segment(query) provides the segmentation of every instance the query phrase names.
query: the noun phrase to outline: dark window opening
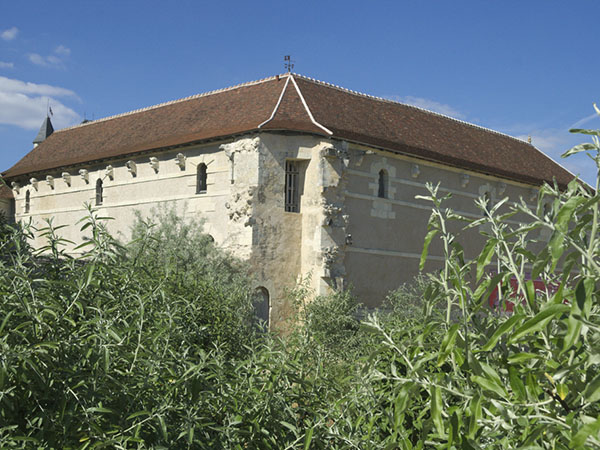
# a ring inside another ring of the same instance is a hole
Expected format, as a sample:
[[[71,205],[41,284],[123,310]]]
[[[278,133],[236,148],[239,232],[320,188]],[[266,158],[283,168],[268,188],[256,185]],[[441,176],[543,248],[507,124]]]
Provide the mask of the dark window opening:
[[[300,212],[300,203],[299,180],[300,174],[297,161],[286,161],[285,172],[285,212]]]
[[[254,316],[254,322],[259,326],[264,329],[268,329],[269,323],[270,297],[269,292],[266,288],[261,286],[257,288],[255,292],[253,304]]]
[[[28,190],[26,191],[25,200],[25,212],[26,214],[30,212],[30,191]]]
[[[98,179],[96,183],[96,205],[102,205],[103,201],[103,183],[101,179]]]
[[[387,198],[388,193],[387,191],[388,179],[388,175],[386,170],[382,169],[379,173],[378,182],[378,197],[381,198]]]
[[[196,192],[197,194],[207,192],[207,168],[206,164],[202,163],[197,166],[197,181]]]

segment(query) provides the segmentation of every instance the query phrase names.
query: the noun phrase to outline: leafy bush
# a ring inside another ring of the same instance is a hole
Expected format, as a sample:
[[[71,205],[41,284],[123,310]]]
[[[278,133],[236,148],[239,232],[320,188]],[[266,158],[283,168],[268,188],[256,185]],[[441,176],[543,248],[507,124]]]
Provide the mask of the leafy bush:
[[[358,313],[359,305],[356,300],[349,291],[339,291],[326,296],[319,296],[304,305],[303,315],[302,330],[306,333],[308,340],[313,341],[316,345],[321,346],[328,352],[339,357],[353,353],[360,342]]]
[[[435,284],[428,274],[419,274],[415,279],[410,282],[402,284],[399,288],[389,293],[386,298],[383,304],[383,309],[386,314],[388,320],[398,320],[401,322],[409,319],[416,320],[420,320],[423,316],[428,314],[427,309],[436,306],[424,300],[427,298],[434,298],[430,291],[435,288]]]
[[[238,343],[247,342],[252,333],[252,319],[253,315],[251,281],[245,264],[215,246],[212,238],[203,232],[201,222],[185,219],[185,212],[179,213],[173,208],[163,207],[152,211],[152,217],[144,219],[138,214],[137,219],[132,229],[132,241],[128,248],[128,256],[136,270],[161,281],[162,288],[167,294],[186,298],[197,305],[191,313],[190,319],[205,327],[202,334],[205,348],[211,347],[213,343],[218,343],[223,351],[240,352],[244,349]]]
[[[445,252],[445,264],[440,273],[433,277],[437,287],[425,301],[430,304],[446,302],[446,316],[426,315],[415,331],[389,330],[374,317],[368,325],[381,335],[390,352],[374,357],[375,368],[371,375],[380,403],[375,408],[395,418],[394,431],[402,438],[397,445],[427,444],[439,448],[596,448],[600,448],[600,305],[597,288],[600,277],[599,200],[600,172],[596,190],[592,191],[574,180],[565,192],[547,185],[540,190],[536,211],[531,211],[523,201],[507,213],[499,213],[506,200],[501,201],[489,214],[477,220],[461,217],[445,209],[435,187],[429,186],[433,212],[429,223],[422,261],[426,258],[429,243],[438,235]],[[487,241],[476,261],[465,260],[462,248],[447,226],[450,220],[464,221],[469,229],[488,224]],[[594,144],[579,145],[564,155],[587,150],[596,151],[593,159],[600,168],[600,132],[585,130],[595,137]],[[503,305],[495,312],[488,309],[489,294],[498,284],[503,288]],[[547,229],[550,240],[537,255],[528,250],[528,243],[539,239],[541,229]],[[506,220],[518,213],[526,215],[530,222],[516,227]],[[497,276],[485,276],[485,269],[493,260],[499,269]],[[440,339],[433,338],[434,345],[424,345],[435,328],[444,331]],[[513,314],[503,314],[503,307],[509,299],[516,303]],[[535,288],[534,279],[541,280],[546,289]],[[543,206],[549,199],[553,203],[551,212]]]
[[[51,448],[71,448],[100,445],[125,446],[127,442],[142,442],[146,445],[170,445],[184,429],[188,433],[193,368],[205,361],[209,352],[217,352],[222,358],[247,351],[240,344],[241,335],[248,344],[252,343],[249,318],[239,316],[240,311],[247,311],[248,297],[241,287],[242,274],[231,271],[229,280],[238,280],[236,285],[208,281],[204,278],[174,280],[158,270],[145,252],[152,248],[137,240],[136,257],[129,259],[127,250],[107,234],[101,219],[92,213],[81,227],[92,236],[81,248],[86,250],[82,258],[74,259],[64,255],[62,241],[51,224],[39,231],[48,241],[43,258],[23,251],[17,259],[0,262],[0,447],[27,446],[26,442],[34,441]],[[181,400],[181,391],[188,402]],[[229,261],[226,255],[220,260]]]
[[[441,238],[446,260],[440,272],[389,295],[392,315],[375,314],[359,325],[357,303],[349,292],[340,292],[302,305],[297,329],[284,340],[268,334],[254,334],[250,323],[251,295],[243,264],[216,250],[198,226],[167,211],[157,212],[153,223],[137,222],[133,244],[122,246],[107,233],[102,220],[92,212],[82,226],[90,236],[81,258],[69,258],[53,223],[40,231],[49,240],[43,255],[32,253],[24,243],[28,228],[3,228],[3,243],[12,249],[9,257],[0,258],[0,447],[5,448],[388,448],[508,448],[547,449],[600,448],[600,301],[599,175],[595,192],[575,181],[563,192],[553,186],[543,186],[534,211],[523,202],[504,212],[505,200],[477,221],[462,217],[443,207],[444,199],[432,185],[427,198],[434,204],[422,257],[424,264],[431,240]],[[486,242],[475,260],[466,260],[456,236],[449,232],[448,222],[458,220],[468,228],[487,229]],[[594,143],[578,146],[569,152],[595,150],[595,162],[600,168],[600,132],[584,131],[594,136]],[[497,311],[488,308],[489,293],[500,285],[504,302]],[[535,255],[527,244],[546,235],[550,241]],[[529,217],[529,223],[517,226],[509,220],[516,213]],[[502,309],[509,299],[516,303],[512,315]],[[491,262],[498,271],[496,276],[485,274]],[[300,289],[296,297],[301,304],[307,293]],[[536,278],[548,289],[536,288]]]

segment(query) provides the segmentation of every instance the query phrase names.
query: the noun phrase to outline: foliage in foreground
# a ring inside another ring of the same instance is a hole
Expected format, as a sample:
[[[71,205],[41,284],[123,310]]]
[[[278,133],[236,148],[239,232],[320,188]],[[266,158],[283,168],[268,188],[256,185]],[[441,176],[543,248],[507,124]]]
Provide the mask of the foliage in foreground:
[[[242,265],[215,250],[207,238],[167,212],[154,227],[137,226],[134,243],[124,248],[112,239],[93,213],[83,225],[92,234],[84,258],[72,259],[61,253],[60,240],[51,226],[43,231],[49,240],[44,259],[31,253],[24,242],[24,231],[0,225],[0,442],[2,448],[382,448],[541,449],[600,448],[600,305],[597,288],[600,276],[599,180],[594,193],[574,181],[565,192],[545,185],[532,212],[523,202],[509,208],[502,202],[475,222],[446,210],[434,186],[427,198],[434,204],[423,254],[423,263],[431,240],[441,238],[446,260],[440,273],[419,282],[419,290],[405,288],[389,296],[390,314],[375,314],[359,325],[355,301],[347,291],[319,299],[300,309],[301,324],[287,340],[253,333],[250,317],[251,291]],[[465,260],[458,238],[446,230],[451,220],[487,231],[486,242],[476,260]],[[595,141],[570,151],[596,150],[595,163],[600,166],[598,132],[586,131]],[[488,309],[489,293],[500,284],[503,298],[498,310]],[[510,220],[516,213],[529,217],[527,225],[516,225]],[[502,312],[508,299],[516,303],[513,314]],[[535,240],[541,240],[541,251],[531,253]],[[498,275],[485,275],[492,262]],[[182,235],[195,245],[182,247]],[[542,280],[547,289],[535,285],[532,279]]]

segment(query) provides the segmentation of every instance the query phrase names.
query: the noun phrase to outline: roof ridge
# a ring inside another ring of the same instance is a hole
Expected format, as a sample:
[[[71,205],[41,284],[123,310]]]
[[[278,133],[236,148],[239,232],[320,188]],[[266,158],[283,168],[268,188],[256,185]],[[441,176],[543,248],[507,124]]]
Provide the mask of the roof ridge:
[[[333,132],[315,120],[315,119],[300,89],[295,80],[293,75],[290,75],[288,79],[291,79],[296,91],[300,98],[305,109],[305,110],[309,117],[312,123],[330,135],[333,135]]]
[[[499,131],[486,127],[469,122],[450,116],[413,105],[401,102],[356,91],[337,85],[293,72],[293,75],[302,79],[318,84],[329,87],[351,94],[388,103],[398,104],[404,106],[422,111],[426,113],[438,116],[479,129],[516,140],[522,143],[528,144],[527,142],[521,139]],[[530,145],[535,148],[533,145],[529,144]]]
[[[266,124],[272,120],[275,116],[275,115],[278,110],[283,98],[287,88],[290,79],[293,79],[293,77],[287,77],[287,79],[283,87],[277,102],[269,118],[259,124],[257,127],[259,129]]]
[[[90,125],[130,115],[155,109],[162,107],[195,99],[241,88],[263,83],[289,74],[284,74],[282,75],[276,75],[223,88],[196,94],[186,97],[165,102],[113,115],[67,127],[53,131],[56,133]]]

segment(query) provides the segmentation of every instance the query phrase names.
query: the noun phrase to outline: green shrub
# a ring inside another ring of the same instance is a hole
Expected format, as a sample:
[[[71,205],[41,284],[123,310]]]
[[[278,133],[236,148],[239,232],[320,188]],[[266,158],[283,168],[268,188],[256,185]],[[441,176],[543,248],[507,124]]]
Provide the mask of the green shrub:
[[[564,193],[551,185],[542,187],[534,212],[523,202],[500,215],[501,203],[477,221],[462,217],[443,207],[444,200],[432,185],[428,199],[434,204],[422,257],[424,263],[431,240],[440,238],[446,259],[441,272],[390,294],[391,315],[374,314],[360,325],[357,319],[358,306],[349,291],[321,297],[299,309],[298,328],[284,340],[268,334],[254,334],[249,320],[252,296],[244,265],[216,249],[198,226],[167,211],[157,212],[153,223],[137,222],[133,244],[121,245],[107,233],[102,220],[93,213],[81,225],[90,235],[82,258],[69,258],[52,222],[40,231],[49,240],[43,255],[31,252],[25,244],[27,228],[5,227],[4,244],[11,248],[11,256],[0,259],[0,448],[357,448],[540,449],[600,448],[600,301],[599,177],[595,192],[574,181]],[[475,261],[465,260],[458,238],[447,230],[449,221],[459,220],[468,228],[488,229],[485,243]],[[488,308],[489,292],[501,284],[505,302],[513,294],[519,299],[512,315]],[[541,227],[549,230],[549,243],[536,255],[528,249],[528,242],[538,238]],[[596,150],[595,161],[600,167],[600,132],[589,131],[595,142],[576,147],[571,151]],[[530,278],[559,288],[537,293]],[[529,216],[529,223],[516,226],[510,219],[515,212]],[[499,274],[494,277],[484,274],[492,261]],[[307,296],[301,288],[296,294],[299,303]],[[551,199],[551,212],[542,206]]]
[[[18,261],[3,263],[0,273],[0,444],[2,448],[18,445],[27,447],[32,440],[47,448],[73,448],[91,445],[126,446],[126,442],[140,442],[149,447],[155,445],[172,446],[189,423],[188,416],[192,403],[190,387],[192,372],[213,352],[225,358],[248,353],[253,338],[247,318],[238,315],[248,309],[248,289],[242,290],[243,275],[232,270],[228,278],[222,273],[221,280],[236,280],[237,284],[209,281],[198,268],[195,279],[184,277],[176,281],[148,260],[150,245],[136,241],[135,258],[128,257],[128,250],[107,234],[101,219],[92,213],[82,226],[92,237],[80,248],[86,251],[80,260],[64,255],[63,242],[51,223],[39,232],[49,240],[42,257],[24,251]],[[220,261],[214,249],[212,259]],[[229,261],[229,257],[223,255],[221,261]]]
[[[138,214],[137,219],[132,229],[132,240],[128,247],[128,256],[137,271],[161,281],[161,288],[166,294],[185,298],[197,305],[190,313],[194,322],[201,324],[204,330],[202,334],[205,349],[217,343],[223,351],[236,352],[245,351],[238,343],[245,342],[253,335],[252,324],[253,315],[251,281],[245,264],[215,246],[211,237],[203,232],[202,222],[186,219],[184,211],[178,213],[174,208],[162,207],[152,211],[152,217],[144,219]]]
[[[428,274],[419,274],[415,279],[410,282],[402,284],[399,288],[389,293],[386,298],[382,306],[384,312],[387,316],[387,320],[399,321],[402,322],[406,320],[419,320],[427,313],[426,309],[432,305],[424,300],[428,297],[431,298],[430,290],[434,289],[435,284]]]
[[[426,445],[437,448],[600,448],[600,305],[597,286],[600,279],[599,197],[600,171],[596,189],[592,191],[574,180],[565,191],[546,185],[540,191],[536,209],[532,212],[523,201],[504,215],[498,212],[506,200],[501,201],[490,213],[477,220],[461,217],[443,207],[444,197],[439,197],[437,188],[429,186],[433,208],[422,258],[423,264],[431,240],[439,236],[445,253],[444,267],[433,279],[436,285],[424,302],[431,305],[446,303],[445,316],[424,314],[423,320],[409,331],[388,328],[374,316],[368,325],[383,338],[383,343],[390,351],[375,354],[370,374],[375,398],[380,399],[373,409],[395,419],[392,429],[398,437],[397,446],[408,448]],[[487,241],[475,261],[466,261],[457,238],[448,231],[448,222],[460,220],[472,229],[487,223]],[[512,295],[516,305],[512,315],[488,310],[489,293],[501,284],[505,303]],[[594,136],[594,144],[579,145],[564,155],[587,150],[596,151],[593,159],[600,168],[600,132],[585,130]],[[541,229],[549,229],[550,240],[537,255],[528,250],[528,243],[538,238]],[[507,220],[517,212],[529,216],[530,222],[516,227]],[[485,269],[492,261],[499,270],[496,276],[485,275]],[[536,290],[533,278],[558,289]],[[553,203],[551,213],[543,205],[549,200]],[[441,336],[436,337],[434,330],[441,330]],[[484,209],[482,198],[478,205]]]

